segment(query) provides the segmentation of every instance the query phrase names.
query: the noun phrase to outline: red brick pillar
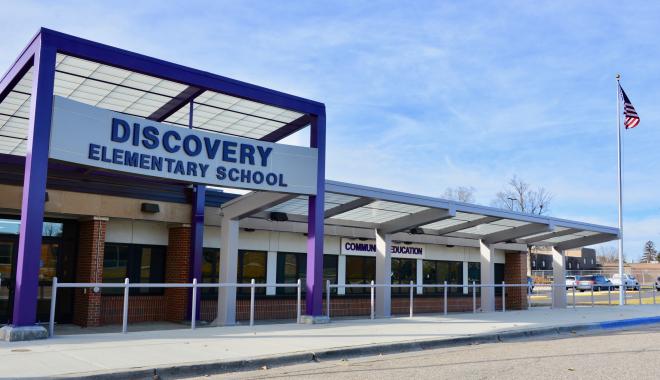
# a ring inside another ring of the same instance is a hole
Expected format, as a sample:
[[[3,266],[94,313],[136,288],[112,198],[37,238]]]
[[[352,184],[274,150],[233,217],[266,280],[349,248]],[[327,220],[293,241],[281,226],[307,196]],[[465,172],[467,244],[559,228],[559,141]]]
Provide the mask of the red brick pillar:
[[[76,282],[93,283],[102,282],[105,240],[107,223],[108,219],[101,217],[95,217],[91,219],[83,221],[79,223],[78,253],[76,277]],[[102,300],[100,291],[96,293],[87,288],[85,289],[75,289],[74,294],[74,313],[73,322],[83,327],[92,327],[100,325],[101,318],[101,304]]]
[[[181,226],[176,226],[169,229],[167,253],[166,258],[166,264],[165,283],[188,283],[190,270],[191,228],[188,224]],[[165,292],[167,308],[166,311],[166,320],[174,322],[178,322],[186,319],[188,306],[189,290],[184,288],[179,289],[173,288],[167,288]]]
[[[504,272],[504,280],[506,284],[527,284],[527,253],[525,252],[513,251],[515,252],[506,252]],[[527,287],[512,287],[506,289],[506,308],[512,310],[523,310],[527,308]]]

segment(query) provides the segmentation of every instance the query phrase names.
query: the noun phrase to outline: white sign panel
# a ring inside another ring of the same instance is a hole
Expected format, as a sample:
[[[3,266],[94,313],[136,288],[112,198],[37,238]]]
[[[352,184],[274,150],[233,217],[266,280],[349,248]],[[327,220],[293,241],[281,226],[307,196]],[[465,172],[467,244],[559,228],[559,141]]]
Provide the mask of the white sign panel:
[[[375,240],[362,240],[358,239],[342,238],[341,241],[341,254],[345,255],[368,256],[376,256],[376,245]],[[407,258],[424,259],[424,246],[419,244],[394,243],[394,241],[391,246],[391,256],[395,258]]]
[[[50,158],[85,165],[124,172],[218,186],[314,195],[316,191],[318,149],[278,144],[173,126],[98,108],[56,96],[54,102],[50,147]]]

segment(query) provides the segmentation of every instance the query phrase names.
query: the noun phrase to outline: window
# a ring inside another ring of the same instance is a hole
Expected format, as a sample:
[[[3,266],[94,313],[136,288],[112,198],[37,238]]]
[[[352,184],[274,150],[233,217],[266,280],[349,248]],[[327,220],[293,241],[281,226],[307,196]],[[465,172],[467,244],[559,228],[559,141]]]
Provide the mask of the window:
[[[416,259],[402,259],[394,258],[391,259],[392,281],[391,279],[392,284],[410,284],[410,282],[416,283]],[[409,288],[402,288],[392,288],[392,294],[409,294]]]
[[[0,265],[7,265],[11,264],[11,263],[13,244],[9,243],[1,242],[0,245]]]
[[[536,268],[536,260],[533,260],[532,263],[532,267],[535,268]]]
[[[571,269],[572,267],[571,262],[568,262],[568,268]]]
[[[501,284],[504,280],[504,272],[505,264],[498,263],[494,263],[494,283],[497,284]],[[501,295],[502,293],[502,288],[500,287],[496,287],[495,290],[495,294],[497,295]]]
[[[338,280],[338,255],[329,255],[324,255],[323,270],[323,276],[324,288],[323,292],[326,293],[326,286],[328,279],[331,284],[337,284]],[[331,288],[331,294],[336,294],[338,288]]]
[[[449,284],[463,284],[463,267],[462,262],[454,261],[446,261],[424,260],[423,263],[423,284],[443,284],[444,280]],[[423,293],[431,294],[444,292],[444,288],[425,288]],[[448,289],[448,295],[457,295],[462,294],[462,288],[453,287]]]
[[[277,259],[277,270],[276,283],[296,283],[300,278],[303,284],[305,283],[306,265],[306,253],[286,253],[278,252]],[[296,294],[296,288],[276,288],[276,294]]]
[[[542,267],[545,268],[546,266],[546,262],[544,258],[542,262]]]
[[[252,278],[257,283],[266,283],[267,263],[267,253],[263,251],[251,251],[244,250],[239,251],[238,260],[238,270],[237,279],[238,283],[250,283]],[[250,288],[237,288],[237,294],[250,294]],[[265,287],[255,288],[255,294],[265,294]]]
[[[283,253],[279,252],[277,258],[277,268],[276,283],[296,283],[299,278],[303,284],[302,291],[304,294],[305,290],[304,286],[306,279],[306,263],[307,253]],[[323,264],[323,291],[325,294],[327,279],[333,284],[337,284],[338,272],[338,255],[324,255]],[[296,288],[277,288],[276,294],[296,294]],[[336,294],[336,288],[331,291]]]
[[[346,256],[346,284],[369,284],[375,280],[376,258],[374,257],[352,256]],[[346,294],[365,294],[371,291],[367,288],[346,288]]]
[[[166,247],[162,246],[154,246],[108,243],[105,247],[103,274],[103,282],[110,283],[123,283],[125,278],[128,277],[131,283],[160,283],[164,282],[165,274],[165,259]],[[131,288],[131,294],[163,294],[163,288]],[[123,289],[119,288],[104,288],[102,294],[123,294]]]
[[[18,235],[20,231],[20,220],[16,219],[0,219],[0,234]],[[63,223],[53,222],[43,222],[42,227],[42,236],[47,237],[61,237],[63,233]]]
[[[201,283],[219,283],[219,261],[220,249],[216,248],[203,248]],[[202,298],[209,299],[217,298],[218,292],[218,288],[201,288],[201,294]]]

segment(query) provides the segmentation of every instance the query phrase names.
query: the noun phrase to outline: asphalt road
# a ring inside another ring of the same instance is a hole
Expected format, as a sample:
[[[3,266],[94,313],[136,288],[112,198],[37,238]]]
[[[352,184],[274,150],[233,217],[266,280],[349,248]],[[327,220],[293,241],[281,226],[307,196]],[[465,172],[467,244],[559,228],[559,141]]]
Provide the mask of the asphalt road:
[[[611,379],[658,379],[660,372],[660,323],[631,330],[580,334],[551,338],[543,340],[529,340],[487,344],[388,355],[321,362],[215,376],[209,377],[213,379],[332,379],[386,379],[390,378],[413,379],[423,378],[444,379]]]

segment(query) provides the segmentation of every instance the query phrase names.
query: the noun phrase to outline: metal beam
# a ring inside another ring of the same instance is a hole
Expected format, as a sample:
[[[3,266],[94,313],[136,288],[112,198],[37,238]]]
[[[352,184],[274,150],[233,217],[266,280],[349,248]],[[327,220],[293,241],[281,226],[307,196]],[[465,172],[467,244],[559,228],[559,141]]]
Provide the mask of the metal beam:
[[[360,228],[373,229],[379,227],[376,223],[353,221],[340,219],[328,218],[323,222],[327,225],[347,227],[356,228]],[[307,224],[308,220],[307,216],[294,214],[287,214],[288,222],[303,223]],[[250,215],[251,218],[268,220],[270,217],[270,213],[263,211]]]
[[[450,208],[451,209],[429,209],[402,217],[380,224],[378,230],[385,234],[391,234],[404,231],[416,227],[436,222],[442,220],[454,217],[456,213],[454,209]]]
[[[193,99],[202,94],[205,90],[193,86],[189,86],[180,93],[151,114],[147,119],[154,120],[159,122],[163,121],[183,107],[190,103]]]
[[[0,102],[4,101],[5,98],[34,64],[34,55],[36,51],[40,46],[40,33],[37,33],[8,70],[0,80]]]
[[[616,240],[619,236],[608,234],[596,234],[598,235],[593,235],[574,239],[562,242],[555,245],[555,249],[564,251],[570,249],[577,248],[606,242]]]
[[[240,197],[232,200],[226,203],[221,206],[221,212],[224,217],[234,220],[238,220],[260,212],[276,205],[297,197],[296,194],[257,191],[255,192],[251,192]]]
[[[485,217],[471,221],[458,224],[433,231],[438,235],[444,235],[466,229],[474,227],[479,225],[484,224],[490,223],[502,219],[497,217]]]
[[[520,239],[516,242],[523,244],[530,244],[534,243],[539,242],[553,238],[577,233],[583,231],[583,230],[569,228],[565,230],[561,231],[556,231],[549,233],[530,238]]]
[[[337,206],[332,208],[325,211],[324,216],[327,219],[341,214],[367,205],[375,201],[371,198],[359,198],[352,201]]]
[[[546,232],[550,232],[554,230],[554,225],[548,224],[539,224],[533,223],[513,228],[483,236],[482,240],[489,245],[503,242],[528,236]]]
[[[259,139],[265,141],[272,142],[276,142],[302,129],[311,124],[312,118],[306,114],[298,118],[270,133]]]

